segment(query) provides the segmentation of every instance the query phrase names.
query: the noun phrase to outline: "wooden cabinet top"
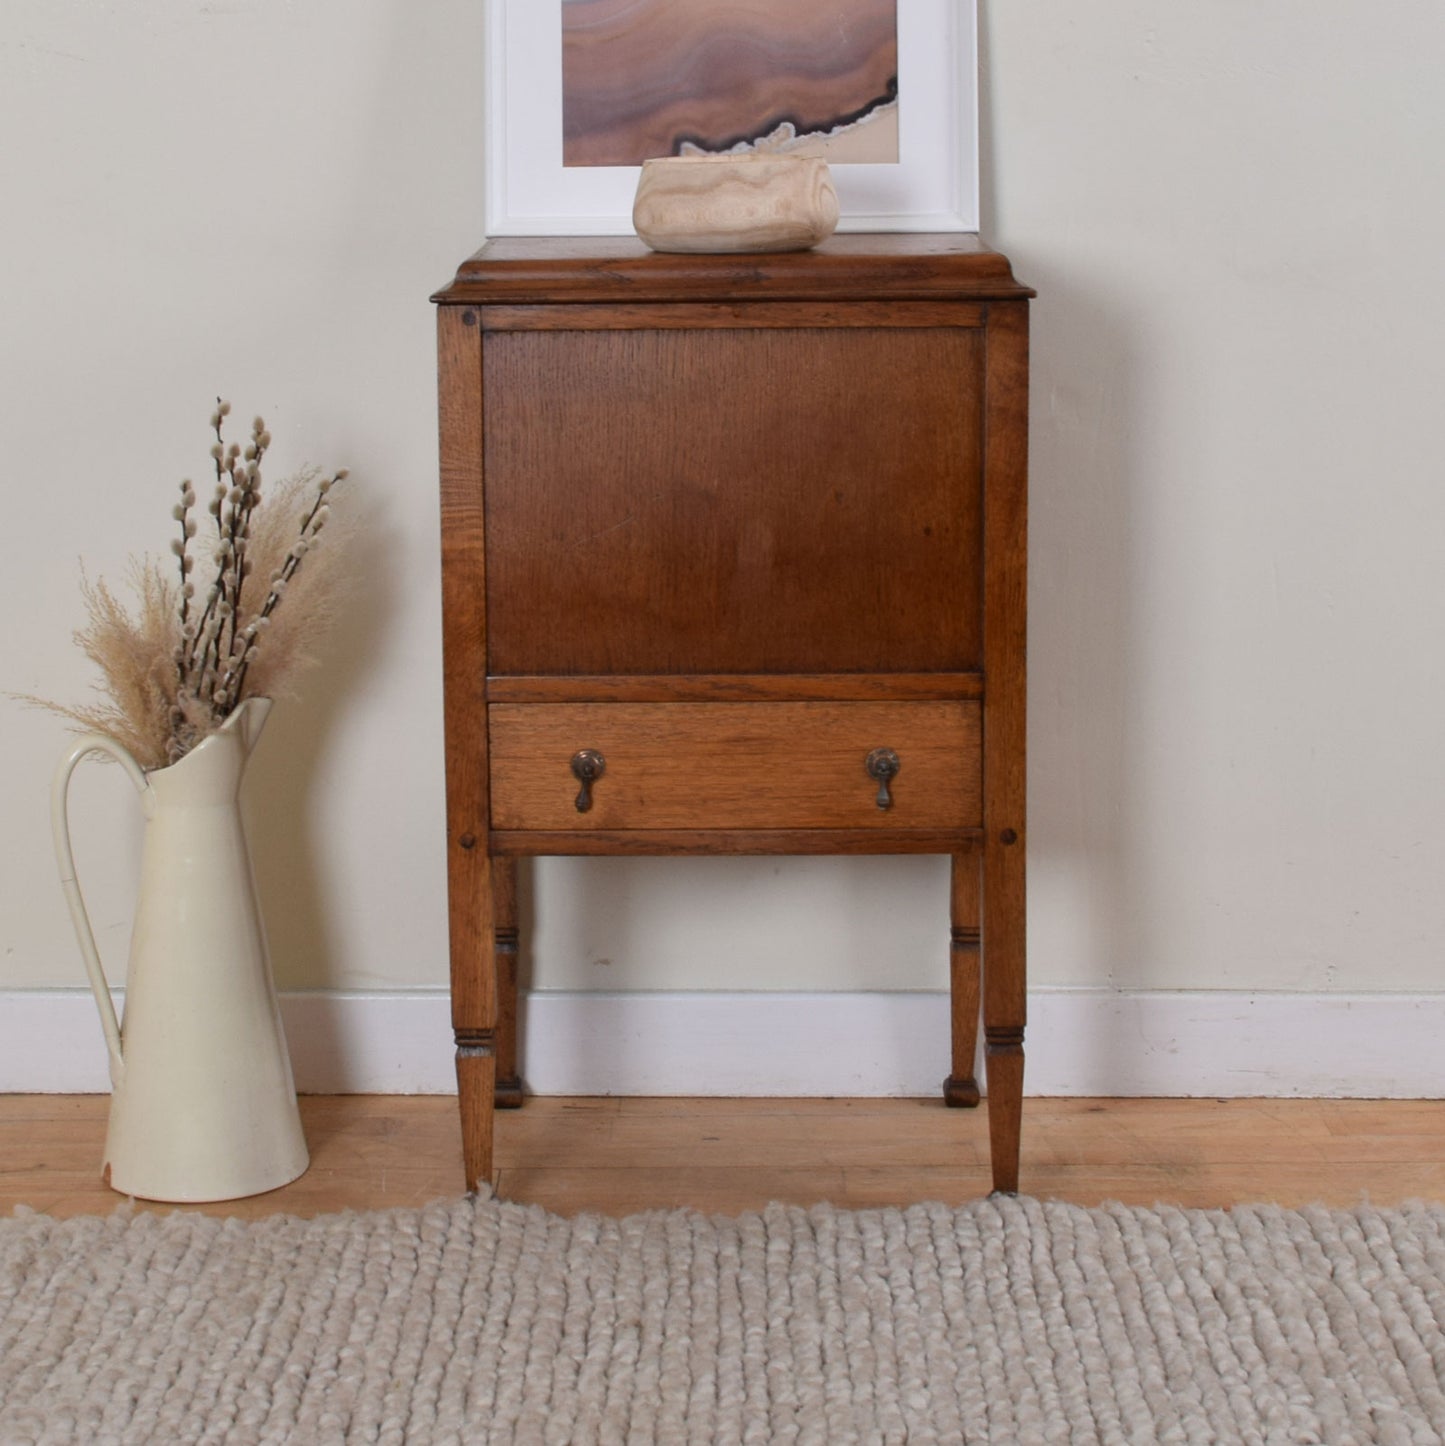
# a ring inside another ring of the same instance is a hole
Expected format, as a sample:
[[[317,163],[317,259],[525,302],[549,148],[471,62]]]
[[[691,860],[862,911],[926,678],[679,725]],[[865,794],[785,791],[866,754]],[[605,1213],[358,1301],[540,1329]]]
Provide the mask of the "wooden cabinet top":
[[[845,233],[807,251],[755,254],[682,254],[653,252],[634,236],[501,238],[490,241],[461,266],[453,282],[431,298],[438,303],[462,304],[735,299],[830,301],[857,299],[999,299],[1032,297],[1034,291],[1015,280],[1009,261],[970,233]]]

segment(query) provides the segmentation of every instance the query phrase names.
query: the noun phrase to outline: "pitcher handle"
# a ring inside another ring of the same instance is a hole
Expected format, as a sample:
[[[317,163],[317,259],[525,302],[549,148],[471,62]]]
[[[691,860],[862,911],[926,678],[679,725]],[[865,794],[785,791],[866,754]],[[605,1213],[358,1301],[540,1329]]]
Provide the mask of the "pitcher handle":
[[[99,733],[84,735],[63,758],[54,777],[51,804],[52,832],[59,874],[99,1014],[107,1047],[112,1085],[119,1085],[124,1069],[121,1034],[113,1000],[101,963],[92,929],[77,880],[68,821],[68,788],[73,771],[83,758],[93,752],[103,752],[118,761],[143,798],[148,788],[144,772],[129,751],[113,739]]]

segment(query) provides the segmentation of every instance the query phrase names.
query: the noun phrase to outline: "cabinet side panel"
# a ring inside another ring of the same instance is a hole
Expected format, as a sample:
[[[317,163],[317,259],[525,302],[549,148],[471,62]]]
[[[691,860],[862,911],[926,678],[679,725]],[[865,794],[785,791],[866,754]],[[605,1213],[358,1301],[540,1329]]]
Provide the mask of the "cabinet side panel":
[[[484,346],[490,663],[493,674],[969,671],[981,663],[980,579],[983,331],[974,327],[813,327],[489,332]]]

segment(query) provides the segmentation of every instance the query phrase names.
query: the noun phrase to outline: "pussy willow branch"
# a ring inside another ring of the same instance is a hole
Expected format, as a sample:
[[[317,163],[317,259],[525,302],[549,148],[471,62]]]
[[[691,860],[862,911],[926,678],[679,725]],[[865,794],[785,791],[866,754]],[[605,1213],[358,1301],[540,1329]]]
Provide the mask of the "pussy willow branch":
[[[233,486],[240,494],[238,501],[232,508],[232,611],[230,619],[230,637],[223,651],[218,649],[218,673],[222,665],[222,658],[228,665],[234,662],[238,632],[241,624],[242,598],[249,567],[248,556],[251,518],[260,501],[260,466],[270,440],[261,417],[256,417],[253,423],[251,440],[241,458],[244,464],[238,481],[234,444],[229,471]]]
[[[180,681],[184,680],[197,670],[197,646],[206,651],[208,631],[219,599],[219,584],[212,584],[190,637],[181,636],[184,652],[179,671]],[[223,535],[222,524],[222,504],[225,491],[222,462],[224,456],[223,421],[231,410],[230,403],[218,398],[216,409],[212,415],[211,424],[218,440],[211,450],[216,472],[216,491],[208,509],[215,519],[218,546]],[[205,671],[202,663],[199,671]]]

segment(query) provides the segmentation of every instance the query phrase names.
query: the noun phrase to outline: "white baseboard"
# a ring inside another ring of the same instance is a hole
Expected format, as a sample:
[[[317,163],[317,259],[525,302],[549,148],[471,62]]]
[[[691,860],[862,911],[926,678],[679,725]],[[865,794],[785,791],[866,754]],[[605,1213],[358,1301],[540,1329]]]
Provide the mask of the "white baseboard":
[[[1044,988],[1030,992],[1026,1092],[1038,1096],[1216,1096],[1445,1098],[1445,995],[1115,991]],[[523,1075],[537,1094],[907,1096],[933,1094],[948,1071],[948,1011],[942,993],[545,993],[523,1001]],[[285,994],[282,1005],[298,1088],[307,1093],[454,1093],[448,997],[441,991]],[[0,991],[0,1092],[88,1093],[109,1090],[104,1048],[91,997],[81,990]]]

